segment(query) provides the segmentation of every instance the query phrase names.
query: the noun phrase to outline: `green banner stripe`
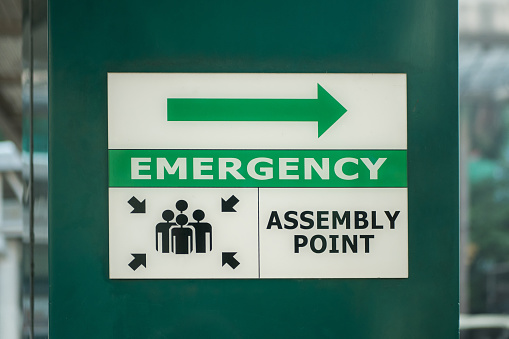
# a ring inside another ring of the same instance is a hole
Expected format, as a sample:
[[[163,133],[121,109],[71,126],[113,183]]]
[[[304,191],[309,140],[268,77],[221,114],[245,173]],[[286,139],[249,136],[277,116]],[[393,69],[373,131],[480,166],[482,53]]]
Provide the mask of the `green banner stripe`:
[[[109,150],[109,187],[407,187],[407,167],[406,150]]]

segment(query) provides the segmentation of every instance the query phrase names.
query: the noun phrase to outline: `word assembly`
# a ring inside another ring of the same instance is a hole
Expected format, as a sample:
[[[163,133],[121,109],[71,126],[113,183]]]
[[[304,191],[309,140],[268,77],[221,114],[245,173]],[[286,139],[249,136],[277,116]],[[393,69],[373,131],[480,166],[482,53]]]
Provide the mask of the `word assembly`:
[[[304,211],[300,212],[294,211],[288,211],[284,212],[284,222],[281,222],[281,218],[278,211],[272,211],[266,229],[289,230],[299,229],[304,230],[315,230],[315,232],[321,232],[318,230],[362,230],[369,229],[371,230],[396,229],[396,220],[401,211],[384,211],[384,222],[381,223],[377,222],[378,211],[340,211],[335,210],[333,211]],[[317,234],[313,235],[305,234],[294,234],[294,253],[300,253],[301,248],[308,246],[313,253],[323,253],[328,249],[328,253],[340,253],[338,246],[338,240],[342,245],[342,249],[341,253],[359,253],[358,239],[363,247],[363,253],[370,253],[370,240],[375,238],[375,234]]]

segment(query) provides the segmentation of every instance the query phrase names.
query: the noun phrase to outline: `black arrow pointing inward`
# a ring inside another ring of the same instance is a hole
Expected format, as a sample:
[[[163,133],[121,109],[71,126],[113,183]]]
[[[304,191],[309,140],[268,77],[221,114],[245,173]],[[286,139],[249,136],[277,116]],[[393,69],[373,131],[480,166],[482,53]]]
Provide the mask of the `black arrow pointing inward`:
[[[140,267],[142,264],[146,269],[146,254],[131,254],[134,258],[129,264],[129,265],[134,271]]]
[[[237,253],[238,252],[222,252],[222,265],[223,267],[226,263],[227,264],[233,269],[240,265],[240,261],[239,263],[234,257]]]
[[[224,212],[235,212],[237,211],[233,208],[239,201],[240,200],[233,195],[226,201],[222,198],[221,199],[221,211]]]
[[[130,212],[133,213],[145,213],[146,211],[146,200],[144,200],[141,202],[135,197],[133,196],[128,202],[133,208],[134,209]]]

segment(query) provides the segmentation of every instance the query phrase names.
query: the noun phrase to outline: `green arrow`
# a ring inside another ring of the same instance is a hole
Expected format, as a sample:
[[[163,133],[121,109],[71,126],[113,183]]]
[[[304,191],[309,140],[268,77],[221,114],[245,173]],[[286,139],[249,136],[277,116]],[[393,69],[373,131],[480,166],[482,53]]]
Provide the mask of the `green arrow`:
[[[347,110],[319,84],[317,84],[318,99],[239,99],[171,98],[167,99],[167,121],[283,121],[318,122],[318,138],[327,131]]]

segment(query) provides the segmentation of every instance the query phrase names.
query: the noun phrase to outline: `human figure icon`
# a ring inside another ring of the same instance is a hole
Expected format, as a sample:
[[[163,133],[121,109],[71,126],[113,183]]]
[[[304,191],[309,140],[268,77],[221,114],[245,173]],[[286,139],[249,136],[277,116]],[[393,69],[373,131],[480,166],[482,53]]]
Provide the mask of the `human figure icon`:
[[[212,249],[212,228],[211,224],[204,222],[200,222],[205,218],[205,213],[201,210],[198,209],[193,212],[193,218],[197,221],[189,223],[189,225],[194,227],[195,239],[195,243],[196,253],[206,253],[207,249],[206,243],[208,237],[209,247],[209,251],[213,250]]]
[[[184,200],[180,200],[176,202],[176,206],[177,210],[179,210],[181,214],[182,213],[188,208],[188,203]]]
[[[176,218],[176,222],[181,227],[176,227],[172,228],[171,233],[171,249],[173,253],[180,254],[188,254],[193,251],[193,233],[192,229],[188,227],[184,227],[188,222],[188,217],[184,214],[179,214]],[[184,209],[180,210],[178,205],[177,207],[182,213]],[[183,200],[177,202],[177,206],[178,204]],[[185,207],[187,208],[187,202]],[[180,207],[183,207],[182,203]]]
[[[161,234],[162,253],[169,253],[170,227],[178,225],[174,222],[170,222],[174,217],[174,212],[170,210],[166,210],[162,213],[162,217],[165,222],[158,223],[156,226],[156,251],[160,250],[159,249],[159,234]]]

